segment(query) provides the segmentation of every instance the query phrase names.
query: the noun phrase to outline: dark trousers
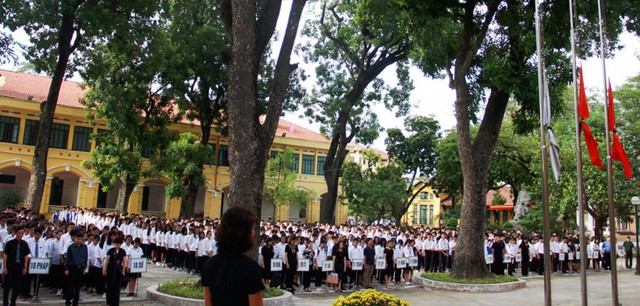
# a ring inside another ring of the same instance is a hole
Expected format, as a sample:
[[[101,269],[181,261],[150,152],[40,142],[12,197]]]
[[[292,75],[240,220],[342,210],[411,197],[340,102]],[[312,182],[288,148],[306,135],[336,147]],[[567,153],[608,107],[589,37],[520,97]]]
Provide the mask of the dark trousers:
[[[528,276],[529,264],[529,260],[528,256],[523,256],[522,259],[521,266],[521,270],[522,276]]]
[[[539,257],[537,263],[537,273],[540,275],[544,275],[544,254],[539,254]]]
[[[64,296],[67,304],[71,303],[74,305],[78,305],[79,299],[80,289],[82,281],[83,270],[78,267],[71,267],[69,270],[69,274],[66,280],[66,286],[64,292]]]
[[[201,256],[197,258],[197,263],[195,269],[196,273],[199,274],[201,273],[202,268],[205,264],[209,258],[208,256]]]
[[[632,263],[633,259],[632,252],[630,252],[625,254],[625,264],[627,268],[632,268]]]
[[[311,276],[315,273],[313,272],[315,271],[311,270],[307,272],[301,272],[302,274],[302,278],[303,288],[309,288],[310,286],[311,280]]]
[[[8,264],[7,267],[7,274],[5,277],[3,285],[3,305],[9,306],[9,305],[13,306],[16,305],[16,301],[19,293],[20,287],[23,281],[23,277],[22,272],[24,267],[24,263]],[[9,304],[9,293],[11,290],[11,299]]]
[[[554,273],[557,272],[559,263],[558,253],[552,253],[552,260],[553,268],[552,270]]]
[[[196,255],[195,251],[191,251],[187,254],[189,254],[188,266],[187,265],[188,270],[196,270]]]
[[[321,287],[323,279],[324,279],[325,275],[326,272],[322,272],[321,268],[319,267],[315,272],[315,285],[317,288]]]
[[[297,270],[293,267],[295,266],[290,266],[290,268],[285,270],[285,282],[284,282],[287,289],[289,289],[293,288],[293,285],[294,275],[296,271]]]
[[[64,278],[64,269],[62,265],[54,265],[52,264],[50,268],[50,289],[60,289],[64,287],[64,283],[59,280],[65,279]]]
[[[605,251],[604,253],[603,260],[603,264],[602,264],[604,269],[609,270],[611,269],[611,253]]]
[[[103,269],[102,268],[94,267],[90,267],[89,274],[89,278],[91,282],[91,287],[95,288],[96,292],[96,294],[101,295],[104,293],[105,287],[104,289],[105,283],[104,278],[102,274]]]

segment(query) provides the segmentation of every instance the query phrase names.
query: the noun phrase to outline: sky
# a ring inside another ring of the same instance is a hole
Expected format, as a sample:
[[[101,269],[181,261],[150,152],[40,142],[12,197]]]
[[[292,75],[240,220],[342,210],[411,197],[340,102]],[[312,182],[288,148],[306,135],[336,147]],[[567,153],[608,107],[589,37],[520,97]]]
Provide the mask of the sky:
[[[448,87],[448,80],[442,79],[433,79],[425,77],[418,68],[412,67],[410,72],[415,88],[411,93],[410,102],[412,107],[409,115],[432,116],[438,120],[443,130],[447,130],[455,128],[454,106],[455,92]],[[625,31],[620,38],[621,49],[611,58],[606,60],[607,76],[611,81],[614,89],[622,85],[627,78],[640,74],[640,38]],[[600,58],[590,58],[583,62],[584,80],[587,87],[593,88],[601,93],[604,88],[602,68],[602,62]],[[395,128],[403,128],[404,117],[397,118],[394,113],[386,109],[382,104],[378,104],[371,109],[377,113],[381,125],[384,129]],[[277,27],[279,37],[275,40],[273,53],[275,57],[278,53],[279,43],[286,27],[286,20],[292,0],[283,1],[283,5]],[[319,125],[311,122],[302,116],[303,110],[293,113],[286,113],[284,119],[314,131],[319,131]],[[315,82],[313,65],[305,64],[299,54],[293,54],[291,63],[299,63],[299,69],[304,69],[306,74],[310,76],[304,84],[309,91]],[[313,16],[314,5],[318,6],[318,2],[311,2],[306,6],[299,30],[303,27],[304,22]],[[389,67],[379,76],[390,84],[395,84],[394,67]],[[385,131],[371,146],[380,149],[384,149]],[[23,32],[19,32],[14,34],[21,43],[28,43],[28,36]],[[11,64],[0,65],[1,69],[16,70],[15,66]],[[306,42],[300,31],[296,41],[297,45]]]

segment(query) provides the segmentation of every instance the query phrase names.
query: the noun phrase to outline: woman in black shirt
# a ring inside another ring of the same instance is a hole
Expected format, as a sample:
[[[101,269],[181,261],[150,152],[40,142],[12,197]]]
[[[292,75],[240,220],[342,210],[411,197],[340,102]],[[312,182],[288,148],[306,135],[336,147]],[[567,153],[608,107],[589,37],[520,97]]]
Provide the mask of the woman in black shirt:
[[[387,246],[384,250],[384,255],[386,263],[386,267],[384,271],[384,276],[387,290],[391,288],[391,281],[394,271],[394,252],[393,248],[394,246],[394,242],[390,240],[387,244]]]
[[[342,288],[343,278],[345,276],[346,268],[346,252],[344,249],[344,245],[343,241],[339,241],[337,245],[334,245],[333,250],[333,254],[332,255],[334,263],[334,270],[338,275],[339,280],[337,285],[333,285],[336,292],[342,292]]]
[[[121,280],[125,272],[126,262],[125,264],[126,252],[121,247],[123,241],[121,237],[117,237],[114,241],[114,248],[109,249],[106,255],[106,259],[103,268],[103,276],[105,276],[106,286],[106,295],[107,305],[114,306],[119,305],[120,289]]]
[[[261,262],[263,276],[262,274],[263,284],[270,284],[271,280],[271,261],[274,256],[273,243],[271,238],[266,238],[265,241],[266,244],[262,247],[261,255],[262,253],[262,264]]]
[[[298,252],[297,243],[297,238],[293,237],[285,247],[285,268],[286,266],[285,283],[286,289],[294,293],[293,285],[295,272],[297,271],[297,250]]]
[[[201,280],[203,288],[204,301],[206,306],[216,305],[263,306],[263,293],[264,287],[259,266],[257,262],[243,254],[253,246],[254,240],[254,225],[256,218],[255,214],[244,208],[234,207],[225,212],[215,234],[219,253],[208,260],[202,272]]]

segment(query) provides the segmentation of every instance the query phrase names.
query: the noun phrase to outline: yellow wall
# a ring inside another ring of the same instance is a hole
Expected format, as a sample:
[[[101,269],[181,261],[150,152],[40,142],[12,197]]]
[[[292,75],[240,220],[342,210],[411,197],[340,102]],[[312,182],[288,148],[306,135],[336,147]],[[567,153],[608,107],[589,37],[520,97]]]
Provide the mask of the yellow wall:
[[[47,179],[40,213],[48,213],[55,207],[48,207],[51,194],[51,185],[54,178],[61,176],[77,178],[78,182],[76,202],[78,207],[96,208],[99,191],[99,181],[90,171],[82,167],[82,162],[90,159],[90,153],[72,150],[74,126],[92,127],[94,133],[99,129],[107,129],[102,122],[93,128],[85,117],[86,110],[62,105],[57,105],[54,122],[69,125],[69,132],[67,149],[50,149],[47,164]],[[15,171],[31,171],[34,147],[29,145],[22,145],[26,119],[39,120],[39,103],[0,97],[0,116],[20,118],[20,129],[17,143],[0,142],[0,173],[10,174]],[[219,218],[223,199],[222,190],[229,187],[230,177],[228,166],[205,166],[204,172],[206,180],[203,208],[205,217]],[[295,184],[312,192],[315,198],[307,204],[306,222],[318,222],[320,214],[320,198],[326,191],[326,186],[322,175],[299,174]],[[302,170],[302,154],[312,155],[316,157],[326,155],[329,143],[321,142],[275,136],[273,149],[280,151],[288,147],[292,148],[296,154],[300,154],[298,170]],[[180,199],[166,199],[165,211],[141,211],[143,184],[142,180],[131,196],[129,205],[131,213],[145,213],[164,214],[170,218],[178,217],[180,208]],[[185,124],[178,124],[171,127],[173,131],[199,134],[199,127]],[[211,135],[210,143],[215,144],[217,157],[220,145],[226,145],[226,139],[219,135]],[[341,223],[346,222],[348,210],[345,206],[338,203],[338,214],[336,219]],[[279,220],[289,220],[289,214],[285,208],[280,208]],[[314,169],[317,165],[317,159],[314,159]],[[95,149],[95,142],[90,147]]]
[[[439,216],[441,211],[440,199],[434,192],[432,188],[426,187],[419,193],[424,193],[427,198],[421,197],[421,194],[418,194],[402,219],[402,223],[413,226],[417,226],[440,227],[440,220]],[[417,193],[421,186],[422,183],[414,187],[414,194]]]

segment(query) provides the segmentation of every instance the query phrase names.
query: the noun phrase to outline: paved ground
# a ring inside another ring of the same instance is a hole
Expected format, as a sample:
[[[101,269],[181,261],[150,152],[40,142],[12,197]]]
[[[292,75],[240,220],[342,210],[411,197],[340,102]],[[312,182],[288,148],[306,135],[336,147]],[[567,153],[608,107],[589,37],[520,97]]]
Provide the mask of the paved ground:
[[[416,286],[408,289],[402,289],[382,290],[407,300],[412,305],[474,305],[512,305],[516,302],[518,306],[544,304],[544,281],[542,277],[532,277],[527,279],[527,284],[526,288],[504,293],[461,293],[428,291]],[[157,305],[157,303],[146,300],[146,288],[173,279],[190,277],[186,273],[153,266],[149,266],[148,272],[143,274],[139,288],[139,296],[133,299],[121,296],[121,302],[131,305]],[[580,285],[578,273],[569,275],[554,275],[552,279],[552,296],[554,305],[580,305]],[[599,273],[588,273],[589,305],[611,305],[610,275],[609,271]],[[629,270],[623,268],[618,271],[619,295],[621,305],[640,305],[640,300],[638,293],[640,286],[640,276],[634,275],[634,270]],[[330,305],[339,295],[335,293],[314,292],[294,295],[294,302],[296,306],[323,306]],[[104,305],[106,301],[100,297],[83,292],[81,296],[81,304]],[[64,305],[64,300],[48,294],[42,289],[41,294],[42,305]],[[29,301],[19,301],[19,305],[29,304]],[[624,267],[623,261],[618,261],[618,267]]]

